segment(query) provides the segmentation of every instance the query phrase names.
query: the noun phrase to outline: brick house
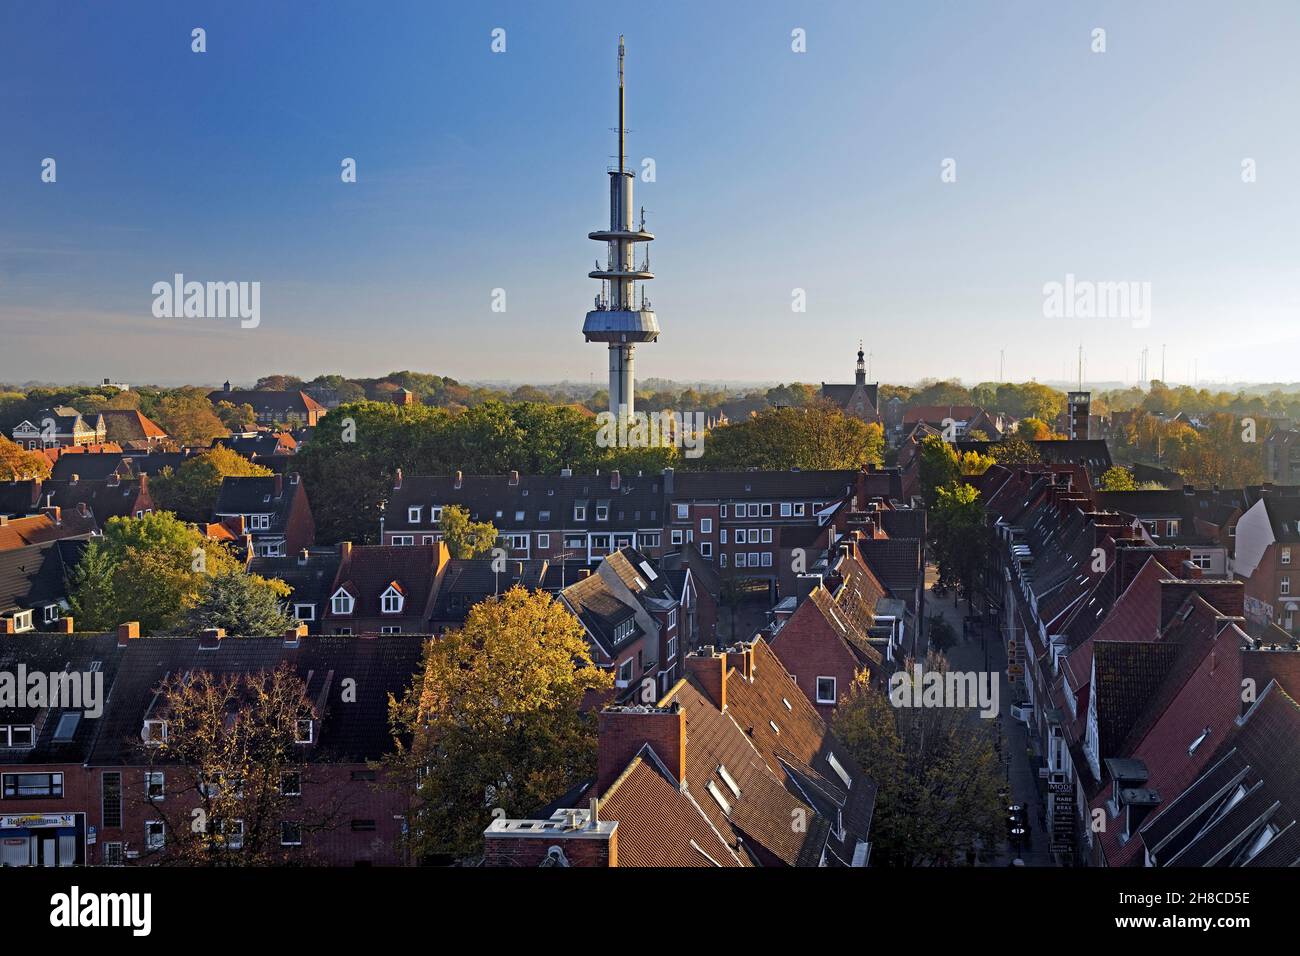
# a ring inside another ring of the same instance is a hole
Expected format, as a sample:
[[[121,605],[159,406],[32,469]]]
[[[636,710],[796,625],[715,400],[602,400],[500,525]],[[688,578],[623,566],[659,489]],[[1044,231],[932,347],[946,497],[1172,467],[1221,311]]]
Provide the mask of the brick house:
[[[1300,564],[1300,496],[1267,485],[1260,489],[1259,496],[1235,523],[1235,545],[1231,571],[1246,584],[1245,614],[1256,628],[1275,623],[1292,635],[1300,632],[1300,577],[1291,569]]]
[[[242,531],[251,535],[255,554],[259,556],[282,556],[296,553],[314,544],[315,527],[309,501],[298,472],[261,477],[223,477],[213,513],[213,521],[225,523],[233,519],[242,520]]]
[[[67,406],[57,406],[39,411],[33,417],[18,424],[11,432],[13,441],[28,450],[102,444],[107,440],[107,428],[103,415],[83,416],[77,409]]]
[[[283,424],[295,427],[302,425],[314,426],[328,410],[305,392],[298,390],[285,391],[265,390],[233,390],[227,380],[221,390],[210,392],[207,397],[214,406],[220,402],[228,402],[238,407],[245,404],[252,406],[258,424],[268,426]]]
[[[377,546],[354,546],[347,542],[341,544],[339,565],[331,586],[321,628],[323,634],[429,634],[435,594],[435,580],[450,556],[444,543],[409,547]]]

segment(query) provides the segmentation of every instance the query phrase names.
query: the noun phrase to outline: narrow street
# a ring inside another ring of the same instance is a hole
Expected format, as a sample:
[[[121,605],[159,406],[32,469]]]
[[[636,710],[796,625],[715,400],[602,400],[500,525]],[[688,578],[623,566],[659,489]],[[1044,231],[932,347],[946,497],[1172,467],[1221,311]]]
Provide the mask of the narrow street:
[[[1048,849],[1048,837],[1044,827],[1045,809],[1029,754],[1028,732],[1025,725],[1011,717],[1011,693],[1006,674],[1006,652],[995,631],[985,631],[982,638],[978,636],[963,641],[963,617],[966,612],[966,601],[958,602],[951,594],[942,598],[933,592],[936,575],[933,565],[928,565],[926,572],[926,616],[941,615],[953,629],[956,641],[946,652],[950,668],[959,671],[990,671],[998,675],[1001,739],[1004,766],[1011,792],[1009,803],[1025,806],[1028,832],[1018,855],[1026,866],[1047,867],[1056,865]],[[993,865],[1008,866],[1017,856],[1013,846],[1003,838]],[[918,640],[917,659],[923,659],[927,649],[927,641],[924,637]]]

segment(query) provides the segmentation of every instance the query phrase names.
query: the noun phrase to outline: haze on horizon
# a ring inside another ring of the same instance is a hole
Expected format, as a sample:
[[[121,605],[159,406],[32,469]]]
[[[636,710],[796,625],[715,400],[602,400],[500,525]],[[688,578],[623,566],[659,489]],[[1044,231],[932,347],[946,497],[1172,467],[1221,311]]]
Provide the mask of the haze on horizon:
[[[598,286],[585,276],[600,248],[585,235],[606,223],[617,34],[626,34],[630,159],[654,158],[656,181],[636,183],[654,242],[652,294],[664,335],[636,352],[638,381],[850,381],[858,339],[872,355],[873,379],[898,383],[930,378],[996,381],[1003,349],[1006,380],[1071,381],[1082,343],[1089,381],[1136,380],[1140,349],[1149,348],[1148,375],[1180,383],[1292,382],[1300,267],[1300,136],[1289,101],[1299,79],[1300,6],[1279,0],[1242,9],[1207,2],[1099,3],[1065,9],[1019,0],[985,8],[953,2],[913,9],[836,1],[798,12],[774,3],[746,5],[741,16],[676,0],[640,11],[587,3],[551,8],[508,2],[486,12],[402,2],[378,17],[364,7],[325,3],[309,12],[238,2],[182,9],[157,1],[116,9],[92,4],[0,8],[0,100],[7,120],[0,181],[0,381],[244,382],[272,373],[375,376],[406,367],[470,381],[602,382],[606,350],[583,343],[579,328]],[[193,280],[261,282],[261,321],[154,318],[152,285],[180,273]],[[1070,276],[1086,281],[1150,283],[1150,319],[1046,317],[1043,286]],[[190,52],[190,30],[207,30],[207,53]],[[41,182],[42,158],[57,159],[57,183]],[[356,158],[358,182],[340,182],[343,158]],[[491,52],[492,29],[506,29],[506,53]],[[791,52],[794,28],[806,30],[807,53]],[[806,290],[807,312],[791,312],[793,289]],[[491,311],[493,289],[505,289],[507,312]],[[1106,52],[1093,53],[1095,28],[1106,30]],[[946,159],[955,160],[956,182],[940,178]]]

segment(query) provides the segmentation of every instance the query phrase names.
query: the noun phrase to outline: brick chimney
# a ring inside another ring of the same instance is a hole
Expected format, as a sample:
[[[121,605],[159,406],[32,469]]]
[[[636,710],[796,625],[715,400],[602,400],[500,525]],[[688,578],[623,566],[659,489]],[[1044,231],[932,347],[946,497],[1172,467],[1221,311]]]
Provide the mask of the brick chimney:
[[[74,619],[69,616],[65,616],[58,619],[53,626],[52,631],[56,633],[70,634],[74,633]]]
[[[301,566],[309,563],[309,551],[306,547],[299,550],[297,563]]]
[[[5,634],[12,634],[16,633],[16,623],[12,616],[0,619],[0,633]]]
[[[610,490],[619,490],[621,483],[621,475],[619,469],[612,469],[610,475]]]
[[[58,506],[52,506],[42,509],[42,513],[51,519],[55,525],[61,525],[61,508]]]
[[[663,491],[666,496],[671,496],[674,491],[674,470],[671,467],[663,469]]]
[[[509,479],[508,484],[511,486],[518,486],[520,478],[518,470],[511,470],[509,474]]]
[[[79,516],[85,518],[90,516],[90,511],[86,502],[82,501],[77,503],[77,512]]]
[[[728,660],[726,656],[717,653],[712,646],[705,646],[688,656],[685,661],[687,674],[697,682],[706,697],[721,711],[726,711],[726,687]]]
[[[338,550],[341,561],[345,562],[351,559],[352,547],[352,543],[349,541],[343,541],[338,543]]]
[[[283,490],[283,475],[278,473],[274,477],[274,497],[278,498],[282,496]]]
[[[628,707],[608,707],[599,713],[598,775],[595,794],[604,793],[623,772],[644,746],[649,745],[670,775],[679,784],[683,783],[685,770],[686,722],[684,711],[675,703],[672,708]]]
[[[225,629],[212,627],[203,629],[200,633],[199,638],[199,647],[206,649],[216,648],[225,636]]]
[[[117,629],[117,643],[119,647],[126,647],[129,640],[140,638],[139,623],[135,621],[129,621],[119,625]]]
[[[1193,594],[1198,594],[1221,614],[1230,617],[1244,617],[1244,582],[1238,580],[1204,579],[1165,579],[1160,581],[1161,599],[1160,626],[1162,630],[1167,626],[1186,600]]]
[[[728,670],[733,668],[747,681],[752,680],[754,672],[754,656],[752,644],[739,643],[728,649],[726,656]]]
[[[463,485],[463,475],[462,471],[458,470],[455,472],[453,485],[454,489],[461,489]]]
[[[308,632],[307,624],[299,623],[298,624],[286,629],[283,634],[284,642],[287,645],[296,645],[300,639],[307,636]]]
[[[393,490],[400,490],[402,486],[403,476],[402,470],[399,466],[395,471]]]

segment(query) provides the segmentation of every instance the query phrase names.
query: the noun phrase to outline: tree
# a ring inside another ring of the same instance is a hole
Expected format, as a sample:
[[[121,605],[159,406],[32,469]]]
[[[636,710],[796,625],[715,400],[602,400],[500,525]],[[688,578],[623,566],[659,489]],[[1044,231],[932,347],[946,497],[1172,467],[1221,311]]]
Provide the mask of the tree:
[[[878,788],[872,824],[873,863],[899,867],[960,865],[974,860],[978,852],[989,853],[998,839],[1002,808],[999,792],[1002,780],[993,743],[993,721],[976,718],[971,711],[953,706],[894,707],[890,699],[859,678],[837,708],[833,729],[862,767],[867,768]],[[946,673],[949,665],[942,655],[930,654],[924,670]],[[907,671],[896,674],[894,680],[909,680]]]
[[[251,404],[243,403],[237,406],[228,401],[218,401],[215,407],[215,411],[223,426],[232,433],[245,432],[253,429],[256,425],[256,412]]]
[[[933,503],[937,488],[952,484],[960,475],[959,460],[951,444],[944,441],[938,434],[930,434],[923,438],[919,447],[918,473],[921,492],[927,503]]]
[[[224,477],[266,477],[274,474],[271,470],[253,462],[225,446],[217,446],[208,451],[184,461],[174,473],[167,467],[154,478],[150,485],[151,493],[159,509],[170,511],[189,521],[202,521],[207,519],[215,504]]]
[[[955,588],[960,596],[970,600],[979,571],[988,561],[989,543],[983,507],[979,500],[979,491],[963,482],[936,489],[935,501],[930,512],[929,526],[934,558],[937,565],[939,587]]]
[[[157,512],[137,518],[111,517],[101,538],[93,539],[69,577],[69,601],[73,618],[86,630],[108,630],[127,620],[139,621],[143,633],[174,631],[185,626],[187,612],[198,603],[208,575],[218,576],[230,572],[242,572],[242,566],[223,546],[206,538],[168,512]]]
[[[479,557],[490,552],[495,545],[498,537],[497,529],[489,522],[471,522],[468,511],[460,506],[448,506],[443,508],[439,523],[439,528],[442,539],[446,544],[452,558],[467,559]]]
[[[928,646],[931,651],[945,652],[956,643],[956,633],[952,626],[942,614],[937,613],[928,617]]]
[[[282,581],[237,571],[229,571],[218,575],[207,577],[202,583],[196,604],[190,609],[189,618],[192,629],[220,628],[230,635],[252,636],[279,636],[295,622],[280,609],[280,600],[289,596],[291,589]]]
[[[1034,441],[1047,440],[1052,437],[1052,431],[1049,425],[1042,420],[1034,417],[1027,417],[1018,422],[1015,432],[1017,437],[1026,441]]]
[[[593,665],[583,626],[564,606],[545,593],[514,587],[501,596],[472,606],[464,626],[428,643],[422,672],[402,699],[389,701],[396,750],[384,760],[397,785],[415,790],[407,828],[414,858],[472,859],[482,852],[482,831],[500,810],[507,816],[523,816],[556,799],[596,770],[596,726],[593,716],[579,709],[585,695],[612,687],[612,676]]]
[[[140,798],[165,826],[163,847],[145,853],[157,863],[196,866],[269,866],[304,861],[300,850],[281,845],[286,822],[303,835],[335,828],[342,808],[335,797],[306,801],[301,795],[314,773],[298,744],[300,722],[320,720],[308,698],[303,680],[285,663],[270,672],[235,673],[216,676],[206,671],[172,672],[162,681],[153,713],[166,721],[166,733],[140,740],[138,749],[148,770],[165,772],[165,793],[156,799],[147,792]]]
[[[987,450],[989,455],[994,458],[997,463],[1006,466],[1041,463],[1042,458],[1036,447],[1019,436],[1008,438],[989,446]]]
[[[48,478],[51,472],[49,460],[43,455],[28,450],[0,434],[0,480],[13,481]]]
[[[1132,491],[1137,490],[1137,484],[1130,470],[1121,466],[1113,466],[1104,472],[1100,480],[1100,491]]]
[[[958,459],[959,471],[962,476],[976,476],[981,475],[996,463],[995,459],[988,455],[981,454],[976,451],[968,451],[961,454]]]
[[[740,470],[751,468],[774,470],[854,469],[883,462],[884,443],[882,427],[844,414],[839,408],[825,402],[818,401],[806,406],[763,409],[749,419],[713,429],[707,436],[702,457],[694,460],[694,467],[709,470]]]
[[[198,388],[186,387],[175,391],[160,400],[157,412],[158,424],[178,443],[184,445],[206,445],[215,437],[226,434],[228,430],[217,416],[204,391]]]

